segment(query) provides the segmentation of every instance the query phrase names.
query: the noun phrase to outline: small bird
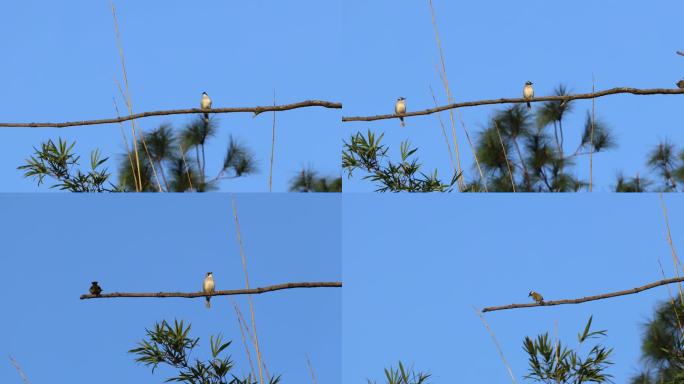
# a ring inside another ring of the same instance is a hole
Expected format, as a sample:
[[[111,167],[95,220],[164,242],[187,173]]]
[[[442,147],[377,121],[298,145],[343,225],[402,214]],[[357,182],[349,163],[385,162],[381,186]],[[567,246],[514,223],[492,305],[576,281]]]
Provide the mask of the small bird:
[[[541,304],[545,301],[544,300],[543,296],[539,293],[535,291],[530,291],[528,295],[528,296],[533,298],[533,299],[537,304]]]
[[[212,272],[207,272],[206,276],[203,283],[203,292],[206,293],[213,293],[215,290],[215,284]],[[210,300],[211,296],[207,296],[206,299],[206,307],[209,308],[211,307]]]
[[[684,89],[684,79],[681,80],[676,83],[676,84],[680,89]]]
[[[399,97],[396,102],[395,105],[395,114],[398,115],[404,115],[406,112],[406,105],[405,98],[403,97]],[[405,126],[404,119],[403,117],[400,117],[401,126],[403,127]]]
[[[534,98],[534,93],[533,84],[531,81],[527,81],[525,84],[523,91],[523,95],[524,99],[529,99]],[[528,100],[527,105],[528,109],[531,109],[531,104]]]
[[[211,99],[206,92],[203,92],[202,94],[200,106],[201,109],[211,109],[212,104],[212,100]],[[207,123],[209,118],[209,114],[208,113],[204,113],[205,124],[206,123]]]
[[[98,296],[101,294],[102,290],[97,281],[93,281],[91,286],[89,289],[90,294],[93,295]]]

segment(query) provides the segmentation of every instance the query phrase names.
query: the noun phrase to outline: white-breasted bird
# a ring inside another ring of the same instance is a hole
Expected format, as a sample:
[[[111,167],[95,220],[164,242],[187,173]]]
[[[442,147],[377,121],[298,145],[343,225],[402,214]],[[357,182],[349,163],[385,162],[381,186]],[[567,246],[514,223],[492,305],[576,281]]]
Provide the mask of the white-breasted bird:
[[[523,95],[524,99],[529,99],[534,98],[534,93],[533,84],[531,81],[527,81],[523,89]],[[530,109],[531,108],[531,104],[528,100],[527,105],[528,109]]]
[[[399,97],[396,102],[395,105],[395,114],[398,115],[404,115],[406,112],[406,102],[404,97]],[[405,126],[404,119],[403,117],[400,117],[401,126],[403,127]]]
[[[203,109],[211,109],[212,104],[212,100],[211,99],[206,92],[203,92],[202,95],[200,104],[200,108]],[[204,113],[204,116],[205,122],[208,122],[209,117],[209,113]]]
[[[206,276],[203,282],[203,292],[206,293],[211,293],[215,292],[215,284],[212,272],[207,272]],[[210,302],[211,296],[207,296],[206,299],[206,307],[210,309],[211,305]]]

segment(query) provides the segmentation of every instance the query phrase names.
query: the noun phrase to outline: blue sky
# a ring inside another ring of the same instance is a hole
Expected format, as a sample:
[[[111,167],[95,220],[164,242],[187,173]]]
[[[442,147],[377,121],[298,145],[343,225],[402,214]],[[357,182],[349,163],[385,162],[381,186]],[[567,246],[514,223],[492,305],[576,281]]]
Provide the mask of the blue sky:
[[[665,236],[665,226],[658,195],[622,196],[598,194],[554,196],[526,195],[513,200],[509,195],[483,196],[409,195],[346,195],[344,199],[343,227],[344,235],[343,270],[345,282],[343,301],[343,382],[365,382],[366,377],[382,381],[384,368],[400,360],[433,374],[433,383],[466,382],[511,383],[489,334],[471,308],[529,302],[528,292],[533,289],[542,293],[547,300],[578,297],[631,288],[662,279],[658,261],[662,263],[669,278],[674,275],[673,264]],[[615,349],[611,372],[616,383],[626,382],[639,368],[640,337],[643,323],[650,318],[655,305],[668,297],[667,288],[661,287],[633,295],[576,305],[519,309],[487,313],[486,317],[520,383],[526,373],[527,363],[522,347],[523,337],[548,332],[553,335],[555,321],[560,339],[575,347],[578,334],[592,314],[595,328],[609,330],[604,343]],[[684,239],[684,199],[666,196],[674,244],[681,251]]]
[[[204,299],[119,299],[79,300],[79,296],[87,291],[92,280],[99,281],[105,292],[199,291],[205,272],[213,271],[218,289],[237,289],[245,286],[229,195],[125,196],[48,195],[42,194],[0,194],[0,205],[3,209],[0,231],[3,235],[0,275],[0,289],[3,308],[0,325],[5,334],[0,350],[0,382],[20,382],[20,378],[8,359],[11,354],[21,365],[32,382],[57,382],[90,383],[95,376],[102,383],[142,382],[161,383],[171,371],[160,368],[153,376],[148,368],[134,363],[133,356],[127,353],[156,321],[182,319],[192,323],[192,335],[202,338],[194,356],[204,358],[208,355],[208,337],[219,332],[234,343],[228,348],[241,374],[249,370],[232,302],[236,302],[249,320],[249,311],[246,296],[214,297],[211,310],[204,309]],[[299,281],[341,281],[341,203],[339,196],[259,195],[241,194],[236,200],[252,287]],[[320,383],[341,383],[341,288],[316,288],[286,290],[253,296],[261,349],[270,373],[282,373],[286,383],[311,382],[306,360],[307,353]]]
[[[340,59],[341,21],[340,2],[295,1],[281,2],[260,0],[245,2],[206,1],[198,4],[181,1],[115,1],[133,102],[134,112],[197,107],[203,90],[209,92],[215,107],[271,105],[275,89],[277,104],[314,99],[340,101],[339,87],[340,77],[334,75]],[[0,122],[65,121],[114,117],[116,113],[111,98],[117,98],[121,114],[126,113],[115,80],[123,81],[109,0],[75,0],[59,3],[31,0],[20,2],[4,2],[0,7],[0,34],[13,37],[2,41],[3,58],[0,68],[2,79]],[[273,191],[286,191],[290,179],[303,167],[311,166],[323,175],[340,175],[340,162],[339,109],[307,108],[277,114]],[[3,191],[21,192],[38,190],[34,182],[26,179],[16,169],[40,142],[60,137],[77,141],[76,150],[86,161],[91,150],[98,148],[111,157],[110,168],[115,170],[125,149],[118,124],[58,129],[0,129],[0,173]],[[230,133],[254,150],[261,170],[259,174],[222,183],[223,191],[267,191],[271,136],[272,114],[263,114],[255,119],[249,114],[222,114],[218,135],[207,148],[207,173],[213,175],[219,170]],[[138,127],[149,131],[164,122],[180,128],[192,118],[178,115],[138,120]],[[126,133],[130,139],[130,125],[126,125]]]
[[[680,16],[684,10],[684,2],[673,0],[661,1],[656,7],[649,3],[612,0],[598,2],[585,0],[563,3],[543,1],[491,1],[463,2],[434,0],[450,86],[456,102],[520,96],[526,79],[535,82],[536,95],[549,95],[559,83],[565,83],[573,93],[591,92],[593,74],[598,89],[626,86],[641,88],[674,88],[676,82],[684,76],[684,57],[675,55],[675,51],[684,49],[681,37]],[[392,113],[395,98],[405,96],[409,111],[435,107],[428,86],[434,89],[440,104],[446,104],[446,97],[436,69],[439,59],[427,0],[410,2],[345,0],[343,11],[343,36],[344,66],[348,74],[342,90],[345,117]],[[619,148],[596,156],[594,162],[594,191],[609,190],[615,182],[615,173],[620,170],[633,177],[638,170],[643,177],[648,170],[645,164],[646,153],[661,139],[669,139],[683,147],[684,138],[679,115],[684,96],[643,96],[619,95],[596,99],[597,117],[606,122],[617,136]],[[401,129],[397,120],[343,123],[346,138],[356,131],[385,132],[385,142],[392,147],[392,158],[398,158],[400,141],[408,139],[419,148],[418,156],[429,169],[437,168],[442,176],[450,175],[451,165],[436,114],[408,119],[406,129]],[[566,151],[574,151],[579,141],[587,111],[592,107],[589,100],[577,102],[565,125]],[[461,113],[473,141],[499,106],[464,108]],[[472,154],[459,123],[457,133],[467,179],[475,177]],[[356,177],[345,182],[345,191],[371,191],[375,189],[368,181]],[[588,179],[588,159],[577,162],[578,176]],[[442,118],[449,128],[449,114],[443,113]]]

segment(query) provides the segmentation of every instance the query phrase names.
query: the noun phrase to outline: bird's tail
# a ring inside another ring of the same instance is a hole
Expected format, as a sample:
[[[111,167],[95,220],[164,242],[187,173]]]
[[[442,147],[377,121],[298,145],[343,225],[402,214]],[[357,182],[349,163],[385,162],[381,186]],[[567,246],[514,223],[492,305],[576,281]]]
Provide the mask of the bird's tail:
[[[209,119],[209,115],[208,113],[204,113],[204,120],[205,124],[208,124]]]
[[[211,308],[210,297],[206,297],[206,308]]]
[[[529,102],[525,103],[527,104],[527,108],[530,109],[531,109],[531,103]]]
[[[400,117],[400,122],[402,127],[406,127],[405,126],[404,118],[402,117]]]

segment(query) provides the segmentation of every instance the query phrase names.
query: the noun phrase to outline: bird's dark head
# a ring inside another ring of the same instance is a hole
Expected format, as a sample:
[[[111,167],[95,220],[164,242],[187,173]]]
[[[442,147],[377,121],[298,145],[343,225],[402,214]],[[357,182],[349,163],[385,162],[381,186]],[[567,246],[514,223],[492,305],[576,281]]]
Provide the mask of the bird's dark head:
[[[528,81],[524,84],[527,85],[532,85],[534,84],[530,81]]]
[[[90,284],[94,285],[98,285],[98,282],[96,281],[94,281]]]
[[[401,101],[405,100],[405,98],[404,97],[400,97],[396,100]]]
[[[528,295],[528,297],[532,297],[533,293],[533,291],[530,291]]]
[[[212,275],[212,272],[206,272],[208,273],[205,275],[210,276]]]
[[[207,95],[207,93],[205,92],[203,92],[202,95]]]

